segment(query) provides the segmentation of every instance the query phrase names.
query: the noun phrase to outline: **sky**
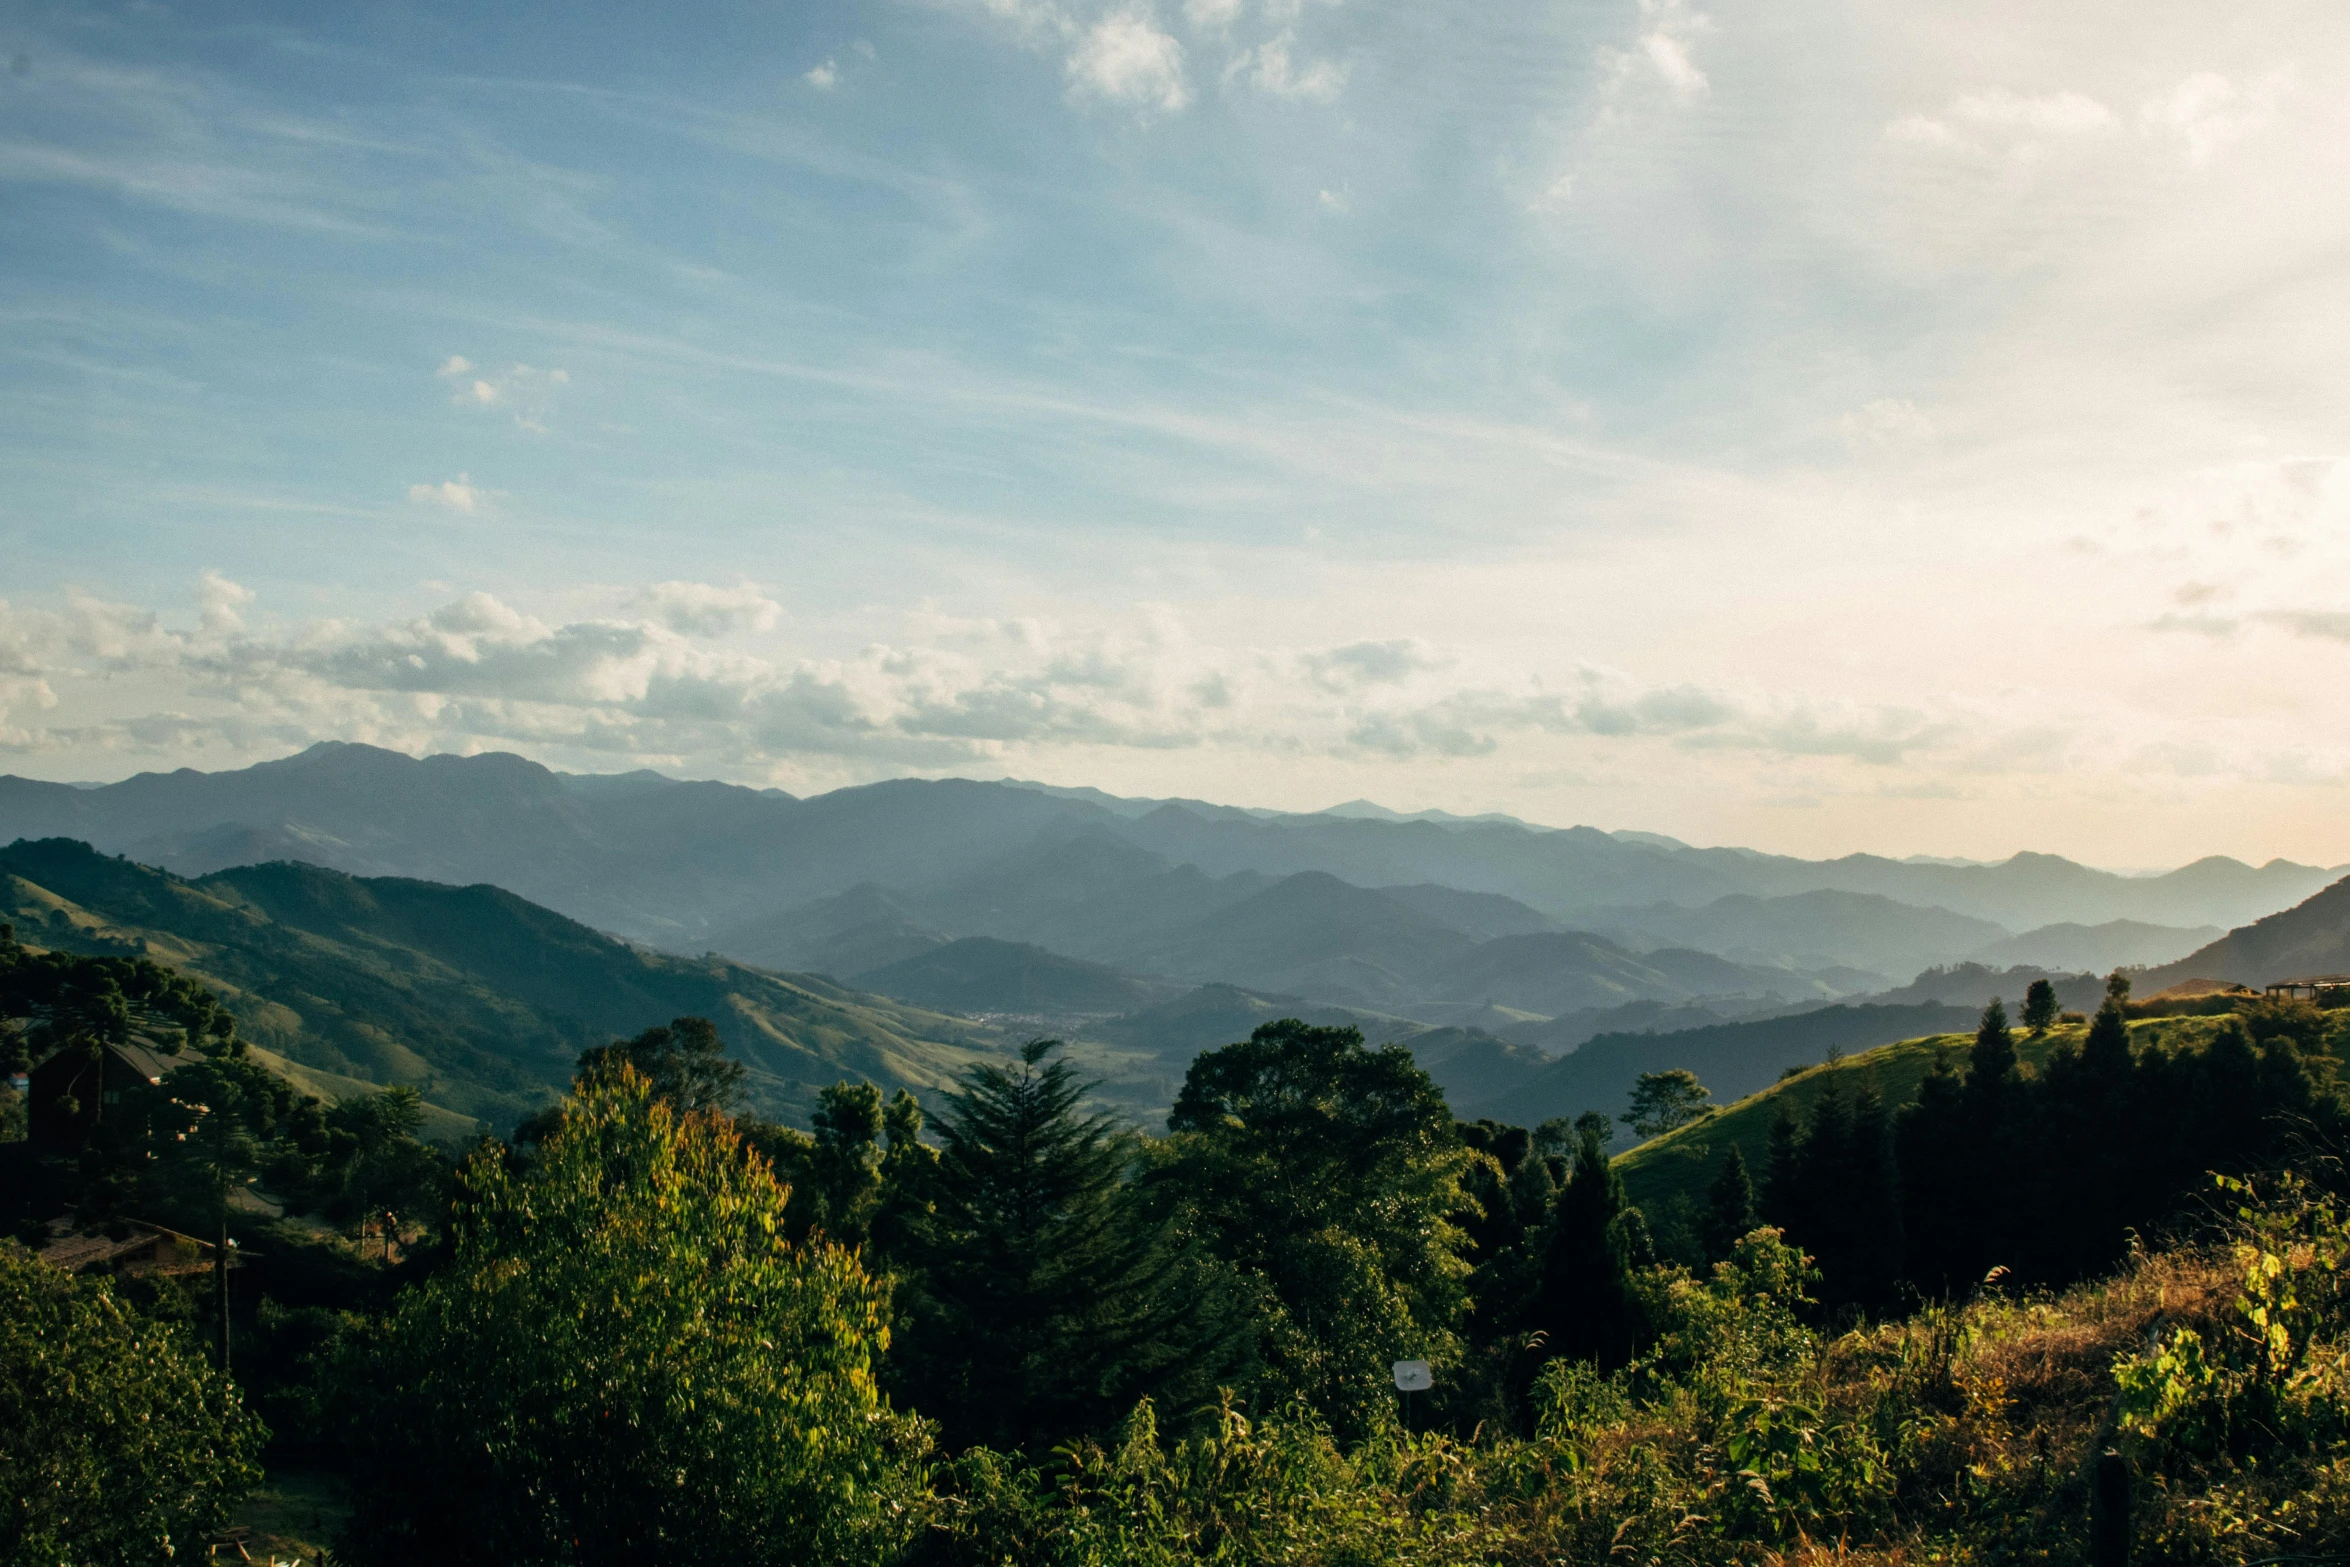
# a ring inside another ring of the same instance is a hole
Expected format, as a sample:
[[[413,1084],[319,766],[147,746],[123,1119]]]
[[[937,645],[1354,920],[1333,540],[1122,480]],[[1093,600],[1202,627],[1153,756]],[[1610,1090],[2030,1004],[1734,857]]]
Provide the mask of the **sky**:
[[[71,781],[249,765],[327,738],[819,790],[896,775],[1002,777],[1308,810],[1356,797],[1808,854],[2051,852],[2138,868],[2210,855],[2350,862],[2350,9],[2319,3],[1528,0],[870,0],[870,4],[23,4],[0,21],[0,771]]]

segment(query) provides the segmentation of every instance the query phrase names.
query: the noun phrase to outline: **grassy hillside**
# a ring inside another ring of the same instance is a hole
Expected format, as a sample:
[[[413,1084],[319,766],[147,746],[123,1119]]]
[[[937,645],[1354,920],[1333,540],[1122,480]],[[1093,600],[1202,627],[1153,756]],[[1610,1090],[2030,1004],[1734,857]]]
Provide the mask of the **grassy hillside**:
[[[928,1094],[997,1042],[994,1031],[806,976],[780,976],[718,958],[687,960],[639,950],[495,888],[366,878],[290,863],[243,867],[191,881],[100,854],[67,839],[0,849],[0,917],[13,919],[27,942],[81,952],[142,952],[218,989],[248,1039],[303,1069],[364,1084],[415,1084],[433,1103],[503,1128],[562,1088],[579,1050],[687,1013],[712,1017],[731,1051],[748,1065],[753,1106],[771,1115],[801,1119],[821,1087],[847,1076]]]
[[[1699,1204],[1729,1147],[1736,1145],[1758,1182],[1766,1166],[1770,1127],[1782,1103],[1802,1116],[1833,1080],[1849,1095],[1868,1079],[1891,1108],[1909,1103],[1941,1052],[1962,1069],[1972,1030],[1907,1039],[1854,1054],[1832,1064],[1822,1063],[1731,1103],[1708,1118],[1642,1144],[1617,1158],[1629,1199],[1653,1216],[1670,1213],[1682,1203]],[[2219,1023],[2214,1017],[2142,1020],[2131,1025],[2133,1045],[2201,1043]],[[2016,1034],[2017,1055],[2027,1068],[2036,1069],[2062,1041],[2082,1042],[2085,1025],[2062,1025],[2039,1038]]]

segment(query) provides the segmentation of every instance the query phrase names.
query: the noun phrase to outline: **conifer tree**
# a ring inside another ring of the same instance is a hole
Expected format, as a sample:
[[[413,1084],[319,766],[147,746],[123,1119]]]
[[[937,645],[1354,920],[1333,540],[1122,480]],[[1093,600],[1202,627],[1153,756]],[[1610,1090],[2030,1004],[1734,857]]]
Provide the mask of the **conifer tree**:
[[[1784,1229],[1799,1215],[1802,1204],[1801,1184],[1800,1129],[1787,1099],[1783,1095],[1776,1098],[1766,1158],[1762,1212],[1767,1222]]]
[[[967,1075],[942,1117],[936,1210],[916,1225],[902,1334],[893,1369],[909,1403],[942,1422],[949,1444],[1033,1449],[1106,1429],[1145,1394],[1173,1392],[1178,1401],[1206,1398],[1228,1365],[1227,1330],[1214,1301],[1200,1300],[1193,1260],[1139,1203],[1125,1180],[1139,1153],[1135,1139],[1106,1119],[1077,1113],[1087,1086],[1058,1055],[1060,1041],[1039,1039],[1024,1046],[1016,1069],[984,1063]]]
[[[1551,1352],[1612,1367],[1628,1361],[1633,1348],[1628,1248],[1631,1238],[1617,1221],[1625,1208],[1622,1184],[1597,1136],[1587,1132],[1580,1142],[1571,1176],[1555,1207],[1538,1309]]]
[[[1742,1152],[1732,1143],[1708,1191],[1708,1205],[1702,1237],[1707,1263],[1728,1259],[1737,1241],[1757,1227],[1759,1220],[1755,1211],[1753,1187]]]

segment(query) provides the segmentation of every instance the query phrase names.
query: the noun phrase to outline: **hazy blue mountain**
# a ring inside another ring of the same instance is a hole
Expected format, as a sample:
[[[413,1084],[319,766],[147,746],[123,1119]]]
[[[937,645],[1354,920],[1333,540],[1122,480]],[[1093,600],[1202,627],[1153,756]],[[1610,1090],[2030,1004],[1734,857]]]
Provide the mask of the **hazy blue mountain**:
[[[1664,1034],[1612,1033],[1595,1037],[1574,1051],[1479,1099],[1453,1104],[1456,1115],[1490,1117],[1523,1125],[1594,1110],[1616,1117],[1624,1113],[1639,1074],[1681,1068],[1692,1071],[1725,1104],[1768,1086],[1788,1067],[1818,1063],[1832,1049],[1850,1053],[1908,1038],[1974,1028],[1974,1009],[1928,1004],[1838,1006],[1770,1019],[1724,1024]]]
[[[1908,975],[1932,964],[1960,960],[2007,936],[2005,927],[1945,909],[1904,904],[1878,894],[1819,890],[1776,897],[1732,893],[1694,910],[1668,904],[1607,912],[1598,923],[1638,948],[1658,946],[1690,947],[1745,961],[1817,970],[1845,966],[1880,976]]]
[[[2214,925],[2185,928],[2149,924],[2132,920],[2116,920],[2093,926],[2070,923],[2048,925],[1987,946],[1968,955],[1970,960],[1994,966],[2026,964],[2048,968],[2106,973],[2118,967],[2143,967],[2170,963],[2217,940],[2225,933]]]
[[[1089,1026],[1086,1036],[1151,1054],[1184,1067],[1201,1051],[1247,1039],[1259,1024],[1292,1016],[1320,1026],[1356,1026],[1373,1045],[1402,1041],[1428,1031],[1426,1026],[1407,1019],[1316,1003],[1298,997],[1257,993],[1227,984],[1209,984],[1135,1013]]]
[[[854,976],[856,987],[928,1007],[966,1015],[1005,1014],[1057,1017],[1074,1015],[1130,1013],[1164,997],[1169,988],[1164,982],[1153,984],[1097,963],[1066,957],[1030,943],[1007,942],[985,937],[966,937]]]
[[[1166,969],[1151,956],[1180,932],[1192,931],[1272,885],[1276,878],[1248,872],[1215,878],[1090,827],[1070,833],[1043,832],[965,872],[931,882],[905,895],[924,917],[958,934],[988,934],[1135,969]],[[1201,974],[1199,978],[1230,978],[1228,974]]]
[[[373,1083],[413,1083],[434,1103],[505,1126],[564,1087],[580,1050],[689,1013],[713,1019],[732,1054],[746,1063],[755,1108],[801,1120],[821,1088],[846,1077],[932,1094],[1001,1042],[998,1032],[805,976],[776,975],[721,959],[688,959],[637,949],[491,885],[451,886],[403,878],[363,878],[287,861],[231,869],[194,880],[99,854],[77,841],[43,840],[0,849],[0,912],[28,943],[80,952],[140,952],[215,986],[253,1042],[308,1067]]]
[[[1476,946],[1472,937],[1393,899],[1324,873],[1297,873],[1146,945],[1135,966],[1156,972],[1378,1006],[1416,992],[1419,978]]]
[[[2350,974],[2350,878],[2333,884],[2297,906],[2244,926],[2175,962],[2148,971],[2136,981],[2140,995],[2192,978],[2227,980],[2257,987],[2287,979]]]
[[[577,778],[507,755],[413,758],[363,745],[321,744],[295,757],[230,772],[147,774],[94,789],[0,777],[0,837],[64,835],[203,871],[245,854],[293,858],[350,871],[461,883],[485,880],[590,924],[678,951],[704,951],[715,935],[872,881],[902,897],[919,921],[951,935],[990,935],[1134,967],[1133,955],[1077,945],[1085,921],[1020,885],[1028,857],[1085,838],[1157,855],[1159,876],[1190,872],[1202,898],[1243,895],[1279,878],[1313,871],[1362,888],[1429,886],[1508,897],[1567,928],[1588,928],[1595,911],[1671,903],[1696,910],[1735,894],[1767,899],[1824,891],[1867,894],[2023,929],[2065,922],[2237,926],[2294,904],[2334,878],[2313,867],[2207,859],[2159,877],[2123,877],[2032,853],[1989,866],[1922,864],[1864,855],[1818,862],[1581,827],[1543,831],[1512,822],[1294,815],[1192,802],[1115,802],[1087,792],[960,780],[898,780],[799,800],[777,791],[671,780],[649,773]],[[1123,930],[1150,916],[1146,904],[1102,886],[1092,907],[1118,912]],[[1345,953],[1330,960],[1395,969],[1374,953]],[[1246,888],[1222,885],[1235,873],[1265,879]]]
[[[1383,887],[1374,890],[1391,899],[1482,941],[1497,937],[1552,932],[1562,928],[1557,921],[1516,900],[1496,894],[1467,892],[1430,883]]]
[[[919,920],[896,895],[868,881],[840,893],[718,932],[710,938],[711,949],[754,965],[788,971],[850,976],[943,946],[954,939]]]

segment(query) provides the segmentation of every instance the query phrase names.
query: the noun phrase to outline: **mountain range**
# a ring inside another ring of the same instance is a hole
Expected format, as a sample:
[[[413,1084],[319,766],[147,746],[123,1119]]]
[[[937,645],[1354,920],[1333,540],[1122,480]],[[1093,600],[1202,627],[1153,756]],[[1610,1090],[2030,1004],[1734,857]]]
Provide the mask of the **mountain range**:
[[[1638,1072],[1687,1065],[1720,1094],[1751,1092],[1791,1065],[1965,1024],[1984,1002],[2049,978],[2068,1007],[2094,1006],[2106,967],[2176,960],[2144,977],[2277,978],[2277,968],[2350,968],[2350,910],[2326,869],[2205,859],[2162,876],[2122,876],[2031,853],[1992,865],[1852,857],[1812,862],[1660,837],[1348,805],[1312,815],[1015,783],[902,780],[813,797],[636,774],[568,776],[509,755],[428,758],[336,743],[238,772],[150,774],[96,788],[0,778],[6,912],[56,943],[154,951],[230,992],[256,1042],[338,1082],[418,1082],[450,1110],[497,1122],[559,1088],[579,1048],[690,1011],[715,1018],[766,1112],[801,1119],[818,1088],[844,1075],[933,1093],[975,1060],[1036,1032],[1066,1037],[1107,1103],[1149,1123],[1165,1110],[1191,1057],[1279,1015],[1347,1025],[1415,1049],[1463,1111],[1521,1121],[1620,1107]]]
[[[67,836],[189,875],[281,857],[364,874],[498,885],[600,928],[674,951],[706,950],[717,935],[865,884],[926,893],[956,918],[947,933],[1060,942],[969,923],[1021,880],[1049,869],[1054,846],[1087,835],[1133,851],[1118,879],[1136,897],[1182,890],[1167,878],[1188,871],[1202,885],[1315,871],[1363,888],[1424,886],[1508,898],[1563,927],[1604,930],[1609,911],[1703,907],[1736,894],[1764,900],[1821,892],[1860,894],[1991,923],[2012,934],[2060,923],[2232,927],[2291,905],[2334,878],[2326,870],[2279,860],[2258,868],[2215,856],[2158,876],[2120,876],[2045,854],[2022,853],[1995,865],[1916,863],[1863,854],[1816,862],[1735,848],[1695,848],[1655,834],[1536,828],[1510,819],[1394,819],[1394,813],[1287,814],[1186,801],[1124,801],[1092,791],[958,780],[897,780],[801,799],[775,791],[641,773],[569,776],[510,755],[412,757],[367,746],[327,742],[285,759],[230,772],[146,774],[96,788],[0,777],[0,838]],[[1088,885],[1104,893],[1107,864],[1094,864]],[[1935,955],[1955,961],[1985,942]]]

